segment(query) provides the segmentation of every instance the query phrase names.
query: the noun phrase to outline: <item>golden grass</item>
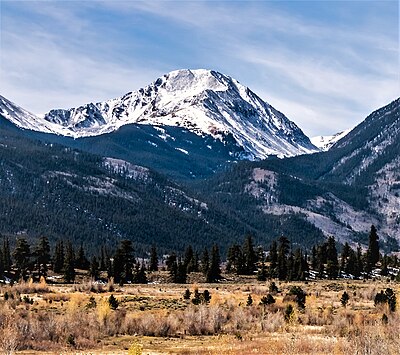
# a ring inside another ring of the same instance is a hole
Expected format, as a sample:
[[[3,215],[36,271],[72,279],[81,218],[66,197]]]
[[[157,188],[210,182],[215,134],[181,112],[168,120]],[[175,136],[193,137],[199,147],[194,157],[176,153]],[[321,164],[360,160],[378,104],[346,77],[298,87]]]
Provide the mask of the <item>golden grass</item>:
[[[253,279],[253,283],[241,284],[152,285],[126,286],[112,292],[120,304],[117,310],[112,310],[107,303],[111,292],[92,290],[88,285],[71,287],[40,285],[29,283],[21,285],[0,287],[0,353],[12,353],[16,351],[27,354],[63,353],[124,354],[132,353],[155,354],[357,354],[385,355],[398,354],[400,347],[400,311],[390,313],[387,306],[374,307],[373,299],[376,293],[390,286],[399,296],[400,290],[399,284],[379,282],[343,281],[323,281],[304,283],[277,283],[281,292],[275,295],[276,303],[268,306],[259,305],[260,299],[268,293],[268,283],[257,283]],[[288,303],[283,300],[285,295],[294,284],[301,287],[307,292],[306,307],[303,311],[294,306],[295,311],[290,323],[285,322],[283,313]],[[207,288],[211,294],[210,304],[193,305],[191,301],[182,299],[186,287],[193,293],[196,287],[201,293]],[[344,290],[351,296],[347,308],[341,307],[340,298]],[[34,300],[33,304],[24,302],[22,298],[25,294]],[[246,306],[247,296],[252,295],[253,305]],[[384,313],[388,316],[387,324],[381,321]],[[5,292],[13,297],[4,301]]]

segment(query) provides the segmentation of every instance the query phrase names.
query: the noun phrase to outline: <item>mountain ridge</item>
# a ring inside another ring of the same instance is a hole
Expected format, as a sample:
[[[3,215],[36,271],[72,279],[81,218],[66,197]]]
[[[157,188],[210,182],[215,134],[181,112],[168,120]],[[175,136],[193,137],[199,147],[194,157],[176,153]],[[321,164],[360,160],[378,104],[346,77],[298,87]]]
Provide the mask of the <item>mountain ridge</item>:
[[[97,103],[91,103],[70,109],[55,109],[50,111],[41,118],[28,113],[25,120],[18,122],[20,127],[77,138],[100,135],[118,130],[122,126],[130,124],[144,124],[161,127],[168,126],[184,128],[200,136],[209,136],[224,142],[228,134],[232,136],[236,145],[243,149],[242,159],[262,159],[273,154],[280,157],[311,153],[318,150],[296,124],[289,120],[286,116],[258,97],[255,93],[232,78],[218,72],[202,69],[196,70],[177,70],[164,75],[146,87],[126,94],[121,97]],[[33,119],[38,123],[37,127],[28,122]]]

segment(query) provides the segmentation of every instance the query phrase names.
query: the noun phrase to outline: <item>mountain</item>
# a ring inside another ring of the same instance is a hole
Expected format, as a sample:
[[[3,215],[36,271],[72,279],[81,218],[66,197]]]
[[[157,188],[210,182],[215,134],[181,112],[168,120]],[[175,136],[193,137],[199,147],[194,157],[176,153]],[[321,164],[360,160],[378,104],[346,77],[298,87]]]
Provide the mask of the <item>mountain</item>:
[[[351,130],[352,129],[350,129],[328,136],[316,136],[311,138],[310,140],[314,146],[318,148],[322,151],[326,151],[330,149],[337,142],[348,134]]]
[[[201,70],[180,70],[171,72],[159,78],[146,87],[134,92],[130,92],[119,98],[97,103],[90,103],[79,107],[66,110],[62,109],[52,110],[43,117],[36,117],[24,111],[24,117],[15,119],[11,111],[6,117],[16,123],[19,127],[49,133],[76,138],[101,135],[116,131],[122,126],[135,124],[146,125],[160,128],[158,136],[163,139],[165,127],[179,127],[199,136],[220,141],[231,148],[231,155],[240,152],[240,158],[251,159],[262,159],[272,155],[283,157],[319,151],[297,126],[281,113],[260,98],[249,89],[230,77],[214,71]],[[16,110],[14,114],[19,115],[20,111]]]
[[[200,249],[213,244],[218,236],[218,241],[223,246],[241,238],[243,230],[249,229],[246,225],[234,216],[229,215],[212,204],[207,203],[184,187],[145,167],[132,164],[122,160],[90,154],[61,145],[38,141],[27,137],[5,120],[0,118],[0,235],[17,236],[25,236],[33,245],[39,236],[46,235],[53,245],[56,239],[72,240],[76,246],[83,242],[87,248],[96,253],[101,244],[113,249],[120,239],[128,238],[134,242],[137,253],[141,255],[148,251],[151,245],[156,244],[159,251],[182,250],[190,243]]]
[[[273,231],[280,229],[291,219],[292,224],[287,233],[293,242],[305,246],[316,234],[314,227],[326,236],[333,235],[341,242],[366,243],[371,225],[377,225],[381,238],[380,243],[390,250],[396,249],[400,240],[400,120],[399,116],[400,98],[374,112],[326,152],[283,159],[270,158],[263,161],[244,163],[234,167],[229,172],[213,177],[200,187],[203,191],[223,202],[227,208],[244,209],[243,214],[258,216],[262,211],[265,220],[280,221]],[[304,224],[302,228],[300,242],[296,232],[302,220]]]

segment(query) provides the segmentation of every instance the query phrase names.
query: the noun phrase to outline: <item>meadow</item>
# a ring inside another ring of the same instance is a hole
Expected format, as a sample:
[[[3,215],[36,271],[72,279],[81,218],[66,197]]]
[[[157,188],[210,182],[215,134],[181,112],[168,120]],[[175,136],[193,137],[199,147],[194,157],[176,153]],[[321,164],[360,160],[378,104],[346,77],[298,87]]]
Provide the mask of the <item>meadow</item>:
[[[258,282],[252,277],[244,277],[214,284],[196,283],[181,285],[157,282],[163,279],[163,272],[153,273],[153,284],[129,285],[100,284],[87,281],[71,285],[53,285],[29,282],[0,287],[0,352],[6,354],[208,354],[386,354],[398,354],[400,347],[400,312],[391,310],[386,302],[375,304],[376,294],[390,288],[398,295],[400,291],[400,284],[384,280],[355,281],[351,280],[325,280],[302,282],[275,282],[278,289],[271,287],[271,282]],[[289,294],[294,285],[304,291],[305,299],[304,308],[300,306],[295,296]],[[344,291],[349,297],[347,303],[341,301]]]

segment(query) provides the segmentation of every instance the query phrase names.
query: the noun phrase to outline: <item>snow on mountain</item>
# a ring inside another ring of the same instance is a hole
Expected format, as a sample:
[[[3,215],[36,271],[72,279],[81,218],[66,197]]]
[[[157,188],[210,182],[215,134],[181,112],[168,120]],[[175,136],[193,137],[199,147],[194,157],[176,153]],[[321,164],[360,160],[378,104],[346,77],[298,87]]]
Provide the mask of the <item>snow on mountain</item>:
[[[118,98],[95,104],[91,103],[67,110],[60,109],[52,110],[44,116],[45,120],[59,127],[57,132],[77,138],[108,133],[128,124],[146,124],[156,126],[172,126],[184,128],[201,136],[210,135],[223,141],[229,136],[233,136],[236,144],[244,149],[248,159],[264,158],[270,155],[276,155],[280,157],[316,152],[318,150],[297,126],[281,113],[265,102],[249,89],[230,77],[214,71],[200,69],[198,70],[179,70],[168,73],[146,87]]]
[[[330,149],[333,145],[348,134],[351,130],[352,129],[350,129],[337,133],[333,135],[325,136],[317,136],[310,138],[310,140],[314,146],[318,147],[321,151],[326,151]]]
[[[55,133],[60,134],[65,131],[57,125],[29,112],[10,101],[4,97],[0,95],[0,114],[6,119],[18,127],[24,129],[43,132],[44,133]]]

